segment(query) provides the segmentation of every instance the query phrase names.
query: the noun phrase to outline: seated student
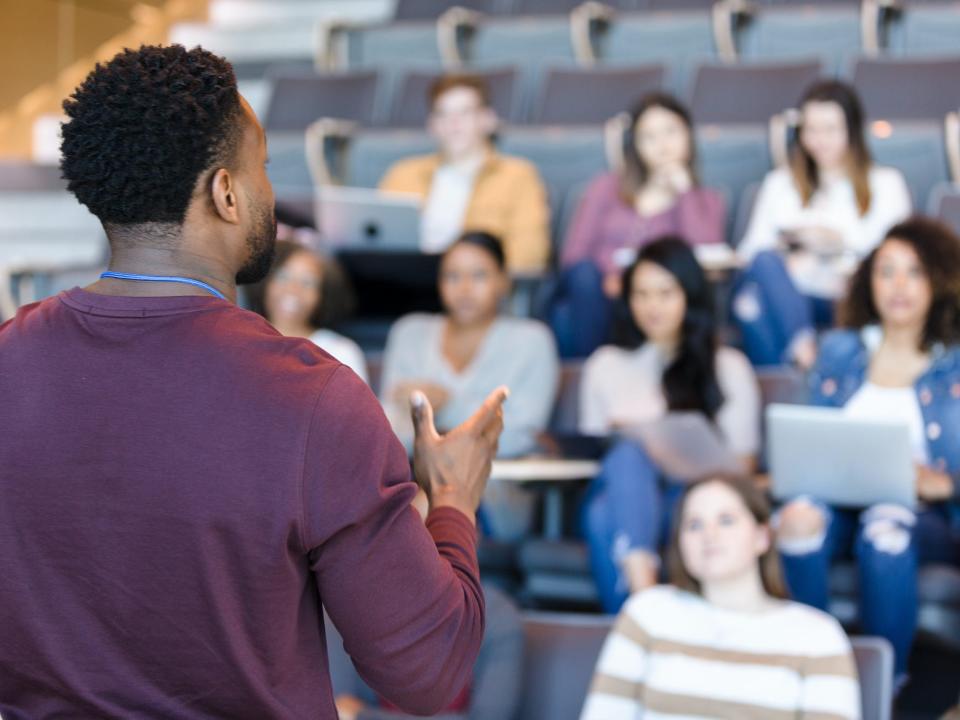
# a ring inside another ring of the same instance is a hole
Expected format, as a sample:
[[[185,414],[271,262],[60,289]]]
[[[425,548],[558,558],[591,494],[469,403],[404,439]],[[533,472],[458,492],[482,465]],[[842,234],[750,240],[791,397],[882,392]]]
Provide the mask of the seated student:
[[[467,229],[483,230],[502,238],[508,268],[512,272],[541,272],[545,270],[549,254],[549,211],[546,191],[535,167],[529,161],[497,153],[492,140],[498,121],[490,102],[489,88],[482,78],[466,75],[449,75],[436,80],[429,92],[430,113],[429,128],[439,146],[435,154],[402,160],[390,168],[380,183],[380,190],[418,194],[423,198],[422,243],[427,252],[443,252]]]
[[[483,589],[486,609],[483,641],[474,668],[472,684],[466,688],[451,706],[436,716],[440,720],[510,720],[517,717],[521,701],[524,648],[524,636],[521,616],[514,602],[495,586],[484,584]],[[378,698],[356,677],[352,677],[357,694],[341,694],[335,699],[340,720],[412,720],[414,716],[405,714]]]
[[[902,683],[915,630],[918,607],[916,566],[928,562],[960,563],[960,344],[960,240],[947,226],[929,219],[913,218],[892,228],[878,248],[865,259],[854,275],[842,318],[845,328],[824,337],[810,383],[813,404],[842,408],[852,417],[901,419],[908,421],[916,466],[917,493],[921,502],[916,511],[894,505],[880,505],[860,511],[827,507],[812,498],[795,500],[781,511],[778,537],[789,585],[794,598],[823,609],[828,603],[828,570],[834,557],[855,554],[860,576],[860,624],[866,634],[888,637],[896,652],[896,671]]]
[[[669,551],[669,585],[652,588],[631,597],[620,613],[601,653],[580,720],[632,720],[643,717],[668,718],[860,718],[860,696],[852,648],[840,625],[827,614],[787,600],[769,526],[770,508],[761,492],[748,480],[712,478],[692,484],[680,499]]]
[[[609,339],[612,301],[620,295],[620,280],[624,267],[631,263],[639,247],[662,235],[679,235],[693,244],[720,243],[724,242],[725,204],[719,192],[699,186],[696,170],[696,150],[689,111],[671,96],[657,93],[646,96],[633,108],[624,141],[622,170],[598,176],[591,182],[578,207],[563,247],[561,281],[549,312],[563,357],[584,357]]]
[[[555,400],[560,367],[550,329],[534,320],[502,316],[499,309],[510,289],[503,250],[497,237],[481,232],[467,232],[445,252],[440,265],[439,289],[444,315],[415,314],[400,319],[390,331],[384,356],[381,398],[396,434],[410,448],[413,436],[408,400],[413,390],[422,390],[434,408],[437,428],[454,428],[492,389],[505,384],[512,391],[504,410],[504,429],[499,442],[499,457],[517,457],[536,450],[539,434],[546,429]],[[533,496],[508,484],[490,482],[485,496],[484,513],[496,538],[513,539],[527,531],[533,509]]]
[[[737,252],[751,264],[741,279],[733,303],[734,316],[742,330],[745,351],[755,365],[773,365],[794,362],[808,369],[816,357],[814,327],[832,325],[834,301],[842,295],[847,277],[857,261],[878,244],[889,227],[909,216],[911,205],[909,191],[899,170],[874,165],[864,135],[863,110],[854,89],[843,83],[830,80],[817,83],[806,91],[801,101],[802,120],[789,167],[777,169],[767,175],[759,192],[746,234]]]
[[[364,381],[368,382],[367,366],[363,352],[354,341],[331,330],[329,326],[344,319],[350,314],[354,301],[349,282],[339,265],[332,258],[322,258],[308,248],[288,240],[281,240],[277,242],[272,268],[267,278],[247,290],[251,309],[266,318],[282,335],[307,338],[352,370]]]
[[[622,296],[633,319],[623,345],[599,348],[585,363],[580,391],[580,432],[589,435],[604,435],[658,418],[671,411],[699,411],[714,424],[731,451],[743,460],[744,470],[752,469],[759,449],[760,400],[758,384],[748,360],[734,348],[718,347],[709,284],[689,245],[680,239],[667,237],[646,245],[625,275]],[[617,612],[629,592],[636,592],[657,582],[660,550],[673,506],[683,486],[666,478],[638,443],[622,440],[605,457],[600,476],[594,481],[586,507],[585,526],[592,566],[605,611]]]

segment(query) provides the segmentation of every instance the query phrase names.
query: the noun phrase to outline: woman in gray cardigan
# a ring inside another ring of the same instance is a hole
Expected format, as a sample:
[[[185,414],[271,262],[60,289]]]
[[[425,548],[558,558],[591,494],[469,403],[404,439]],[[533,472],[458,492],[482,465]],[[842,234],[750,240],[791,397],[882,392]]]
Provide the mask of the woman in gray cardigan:
[[[437,426],[441,429],[454,427],[471,415],[471,409],[497,386],[507,385],[512,393],[504,408],[504,428],[499,447],[499,457],[519,457],[537,449],[537,436],[546,429],[555,400],[560,364],[550,329],[536,320],[503,316],[499,310],[510,289],[502,246],[497,238],[484,232],[466,232],[446,251],[440,265],[439,290],[444,311],[441,315],[414,314],[400,319],[390,331],[383,364],[381,399],[395,432],[410,450],[413,435],[409,412],[409,396],[415,390],[423,391],[433,405]],[[511,540],[526,531],[533,502],[526,492],[495,482],[489,484],[484,507],[494,537]]]

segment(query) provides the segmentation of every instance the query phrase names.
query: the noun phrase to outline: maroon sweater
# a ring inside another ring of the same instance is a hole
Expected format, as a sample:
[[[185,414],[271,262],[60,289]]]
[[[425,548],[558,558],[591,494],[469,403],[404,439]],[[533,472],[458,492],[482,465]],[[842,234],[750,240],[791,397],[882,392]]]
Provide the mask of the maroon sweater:
[[[424,524],[409,504],[415,493],[406,457],[373,395],[353,373],[305,340],[283,338],[262,319],[217,298],[188,296],[163,298],[109,297],[75,289],[22,310],[0,329],[0,712],[7,718],[336,718],[327,666],[321,602],[340,631],[360,673],[381,695],[410,712],[429,713],[446,706],[468,682],[483,634],[483,606],[475,550],[476,532],[467,517],[452,509],[436,510]]]

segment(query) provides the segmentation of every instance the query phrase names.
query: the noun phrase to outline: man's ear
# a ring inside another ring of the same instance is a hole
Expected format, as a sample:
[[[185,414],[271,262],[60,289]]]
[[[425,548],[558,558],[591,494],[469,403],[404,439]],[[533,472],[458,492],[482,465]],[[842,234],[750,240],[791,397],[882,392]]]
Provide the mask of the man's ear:
[[[233,224],[239,224],[240,220],[237,198],[237,190],[229,171],[224,168],[220,168],[214,174],[210,182],[210,191],[215,211],[223,221]]]

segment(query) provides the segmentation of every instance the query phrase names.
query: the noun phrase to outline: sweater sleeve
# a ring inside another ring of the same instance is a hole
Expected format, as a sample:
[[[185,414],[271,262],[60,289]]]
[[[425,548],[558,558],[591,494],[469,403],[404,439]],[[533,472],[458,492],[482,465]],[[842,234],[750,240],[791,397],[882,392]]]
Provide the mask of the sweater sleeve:
[[[550,253],[549,224],[550,213],[546,189],[534,166],[524,163],[518,166],[516,181],[512,185],[512,197],[503,239],[508,268],[514,272],[540,272],[546,269]]]
[[[849,237],[844,238],[849,247],[861,257],[866,255],[877,246],[892,226],[908,217],[911,211],[911,200],[909,190],[903,177],[899,171],[892,168],[876,168],[875,180],[871,188],[873,196],[868,211],[850,231]]]
[[[615,190],[613,176],[604,175],[593,180],[588,187],[578,206],[563,245],[562,256],[562,267],[568,267],[585,260],[596,260],[600,252],[600,231],[602,220],[609,210]]]
[[[304,454],[301,494],[303,502],[300,538],[309,559],[322,601],[361,677],[379,694],[410,713],[431,714],[448,705],[470,680],[483,635],[484,605],[476,553],[476,530],[468,518],[455,509],[441,508],[429,513],[425,525],[410,504],[416,492],[406,457],[373,395],[355,375],[338,369],[335,382],[328,383],[318,403]]]
[[[538,434],[546,430],[555,401],[559,378],[559,360],[554,340],[549,330],[544,326],[525,323],[514,336],[513,347],[503,348],[503,352],[511,354],[516,360],[511,378],[507,380],[511,393],[509,400],[504,407],[504,430],[500,440],[499,453],[500,457],[513,457],[527,453],[535,449]]]
[[[762,251],[772,249],[776,247],[778,228],[778,206],[781,199],[779,195],[781,191],[777,186],[777,176],[775,170],[765,178],[757,196],[744,237],[738,247],[738,252],[744,260],[749,261],[757,254]]]
[[[643,716],[644,708],[642,701],[647,665],[646,634],[629,610],[636,600],[635,596],[621,611],[610,634],[603,645],[587,697],[579,720],[635,720]]]
[[[425,326],[417,316],[408,316],[397,321],[389,333],[383,358],[382,373],[380,388],[380,399],[388,419],[393,430],[409,453],[412,449],[414,432],[408,404],[397,400],[394,396],[397,386],[405,382],[423,379],[422,356],[421,349]]]
[[[716,244],[725,242],[726,214],[725,200],[718,192],[705,188],[697,188],[679,196],[677,209],[680,232],[690,245]]]
[[[806,659],[801,690],[801,712],[798,717],[808,720],[819,720],[826,718],[841,720],[858,720],[861,716],[861,703],[856,665],[851,646],[843,630],[834,619],[825,619],[832,627],[824,639],[823,653]]]

